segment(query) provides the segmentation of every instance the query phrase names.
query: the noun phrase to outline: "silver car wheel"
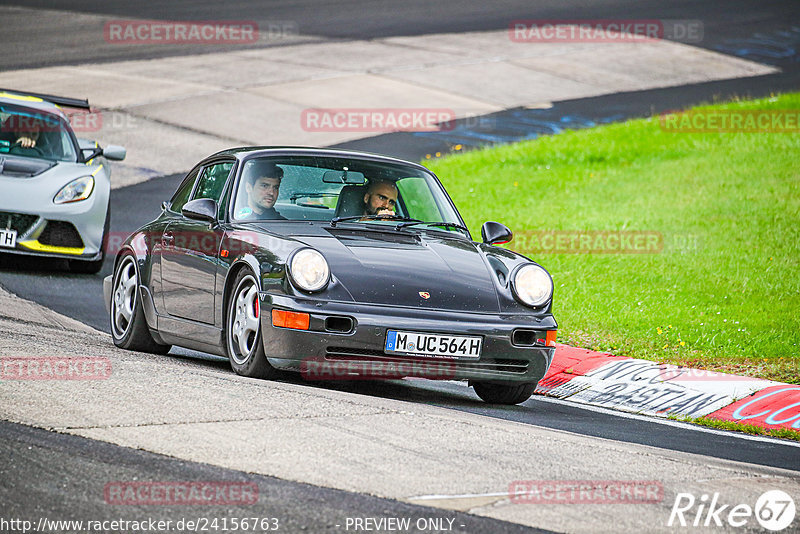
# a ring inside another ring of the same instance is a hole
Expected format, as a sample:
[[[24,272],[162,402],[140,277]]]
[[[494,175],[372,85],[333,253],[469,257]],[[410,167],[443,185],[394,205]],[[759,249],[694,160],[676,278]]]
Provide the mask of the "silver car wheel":
[[[136,302],[137,273],[133,257],[127,256],[117,270],[116,285],[114,289],[112,310],[114,333],[117,338],[121,338],[125,335],[131,324]]]
[[[259,326],[258,291],[253,276],[246,276],[239,284],[234,294],[234,301],[228,329],[228,344],[231,357],[237,364],[242,365],[249,359],[255,349],[258,338]]]

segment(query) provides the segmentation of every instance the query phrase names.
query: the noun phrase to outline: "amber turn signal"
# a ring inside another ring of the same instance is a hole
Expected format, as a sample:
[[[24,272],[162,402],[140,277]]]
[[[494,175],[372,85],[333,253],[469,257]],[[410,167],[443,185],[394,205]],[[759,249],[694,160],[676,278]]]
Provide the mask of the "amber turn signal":
[[[550,331],[546,331],[546,345],[549,346],[555,346],[555,344],[557,332],[556,330],[552,330]]]
[[[273,326],[280,327],[303,330],[308,330],[310,322],[310,315],[307,313],[294,312],[274,309],[272,311],[272,322]]]

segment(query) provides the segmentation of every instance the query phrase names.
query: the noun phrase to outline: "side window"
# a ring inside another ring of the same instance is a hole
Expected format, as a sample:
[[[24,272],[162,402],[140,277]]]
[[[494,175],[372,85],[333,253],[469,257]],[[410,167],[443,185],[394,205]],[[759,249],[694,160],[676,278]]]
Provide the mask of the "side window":
[[[447,220],[442,218],[442,215],[437,208],[437,204],[425,179],[414,177],[410,177],[396,181],[399,195],[408,211],[408,216],[426,221]]]
[[[198,187],[191,199],[208,198],[219,202],[227,180],[233,166],[233,162],[223,162],[206,166],[203,170],[199,180]]]
[[[188,200],[193,188],[197,174],[197,170],[196,170],[189,174],[173,197],[170,203],[170,210],[177,213],[180,213],[182,208]]]

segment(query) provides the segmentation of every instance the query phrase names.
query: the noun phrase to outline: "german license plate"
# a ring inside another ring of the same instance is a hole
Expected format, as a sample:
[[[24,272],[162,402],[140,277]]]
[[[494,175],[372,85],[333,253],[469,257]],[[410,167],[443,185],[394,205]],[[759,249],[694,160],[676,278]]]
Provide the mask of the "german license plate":
[[[16,230],[6,229],[0,229],[0,247],[14,248],[16,245],[16,240],[17,234]]]
[[[425,357],[456,359],[478,359],[481,354],[482,339],[478,336],[465,336],[388,330],[384,352],[410,354]]]

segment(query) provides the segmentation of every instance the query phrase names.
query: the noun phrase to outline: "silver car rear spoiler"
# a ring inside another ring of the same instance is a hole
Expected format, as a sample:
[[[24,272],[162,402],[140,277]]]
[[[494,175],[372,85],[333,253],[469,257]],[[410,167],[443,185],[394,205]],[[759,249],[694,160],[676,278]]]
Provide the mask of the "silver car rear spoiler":
[[[79,99],[31,92],[0,88],[0,92],[5,92],[17,94],[21,96],[30,96],[42,99],[57,105],[74,108],[90,110],[88,99]]]

